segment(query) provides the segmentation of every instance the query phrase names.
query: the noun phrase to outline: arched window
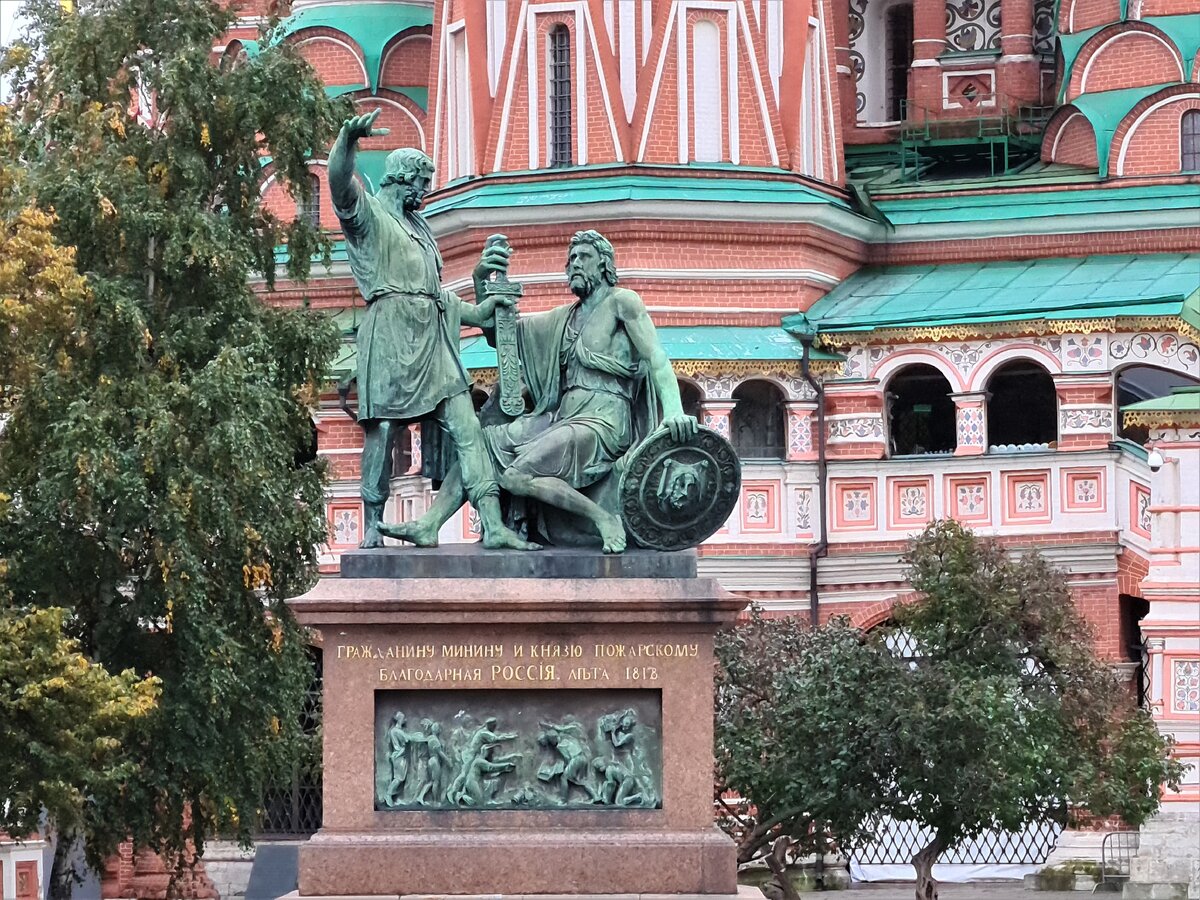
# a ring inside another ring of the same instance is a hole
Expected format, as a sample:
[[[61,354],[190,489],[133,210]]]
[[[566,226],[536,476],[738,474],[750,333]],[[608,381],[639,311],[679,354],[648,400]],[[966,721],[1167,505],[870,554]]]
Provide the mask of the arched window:
[[[1192,109],[1184,112],[1181,118],[1180,133],[1181,173],[1200,172],[1200,110]]]
[[[564,167],[572,165],[572,124],[570,31],[563,24],[550,29],[548,40],[549,156],[550,167]]]
[[[1175,388],[1200,384],[1200,381],[1185,374],[1147,365],[1137,365],[1124,368],[1117,373],[1115,396],[1118,437],[1140,444],[1145,444],[1149,438],[1149,429],[1142,425],[1124,426],[1122,411],[1128,405],[1145,400],[1162,398],[1170,395]]]
[[[908,77],[913,58],[913,7],[911,3],[899,3],[886,10],[885,26],[886,78],[885,84],[887,113],[890,121],[898,121],[904,118],[908,89]]]
[[[297,207],[297,218],[307,222],[315,229],[319,229],[321,225],[320,212],[321,190],[320,180],[316,174],[308,174],[309,194],[307,198],[298,202]]]
[[[772,383],[759,380],[743,382],[732,394],[736,404],[731,415],[731,431],[732,443],[740,458],[747,459],[779,459],[783,457],[785,448],[785,412],[782,394]]]
[[[720,31],[715,22],[703,18],[693,26],[693,86],[692,90],[694,159],[699,162],[720,162],[722,158],[722,123],[721,46]]]
[[[987,409],[988,446],[992,450],[1038,449],[1047,447],[1056,441],[1058,436],[1058,417],[1057,395],[1052,378],[1046,370],[1036,363],[1024,360],[1017,360],[1002,365],[992,373],[987,385],[990,396]]]
[[[891,456],[900,456],[939,453],[952,453],[956,447],[955,405],[950,396],[952,389],[944,375],[934,367],[922,364],[914,364],[901,370],[894,375],[887,389],[888,414]]]
[[[700,420],[703,416],[701,407],[703,398],[700,388],[690,381],[679,380],[678,384],[684,413]]]

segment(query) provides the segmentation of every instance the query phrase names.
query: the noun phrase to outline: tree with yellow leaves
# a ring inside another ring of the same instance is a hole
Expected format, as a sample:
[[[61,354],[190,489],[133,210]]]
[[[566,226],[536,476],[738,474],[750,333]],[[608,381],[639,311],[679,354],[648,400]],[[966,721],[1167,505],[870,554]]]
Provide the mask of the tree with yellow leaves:
[[[63,607],[65,633],[78,641],[78,652],[111,673],[129,670],[159,679],[162,693],[121,752],[131,772],[118,791],[91,797],[108,828],[175,861],[203,851],[205,839],[220,832],[249,840],[267,782],[289,768],[299,746],[300,711],[312,676],[304,635],[283,602],[315,580],[317,547],[326,539],[323,465],[315,458],[311,408],[338,342],[335,328],[319,315],[265,306],[250,287],[252,278],[274,283],[277,247],[287,243],[289,275],[302,279],[322,240],[306,220],[277,220],[260,203],[265,157],[281,179],[305,193],[311,153],[330,144],[344,114],[295,50],[264,35],[260,52],[234,65],[213,66],[209,57],[233,20],[228,4],[211,0],[79,0],[69,12],[56,0],[31,0],[24,7],[29,36],[7,59],[13,90],[8,210],[4,244],[22,245],[8,281],[16,286],[0,340],[10,340],[25,356],[4,383],[16,385],[0,443],[0,491],[12,498],[0,520],[0,558],[7,561],[4,604],[17,610]],[[131,97],[153,97],[154,116],[139,116]]]

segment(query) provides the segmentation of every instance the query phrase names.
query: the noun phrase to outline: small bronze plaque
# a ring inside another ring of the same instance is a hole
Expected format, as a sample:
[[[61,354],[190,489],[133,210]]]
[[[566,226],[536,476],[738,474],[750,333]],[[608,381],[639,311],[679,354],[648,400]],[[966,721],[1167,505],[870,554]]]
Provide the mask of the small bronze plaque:
[[[450,690],[376,691],[375,730],[375,810],[542,809],[657,809],[662,803],[661,692],[654,690]]]

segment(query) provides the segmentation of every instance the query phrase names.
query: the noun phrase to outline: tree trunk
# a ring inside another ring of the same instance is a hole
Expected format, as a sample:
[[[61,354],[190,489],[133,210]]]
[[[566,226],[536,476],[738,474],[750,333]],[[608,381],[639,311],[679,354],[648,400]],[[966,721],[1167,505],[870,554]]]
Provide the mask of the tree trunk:
[[[937,859],[946,848],[946,843],[939,832],[935,832],[933,839],[913,857],[912,862],[916,872],[916,900],[937,900],[938,894],[938,886],[932,875],[932,869]]]
[[[774,844],[771,851],[765,857],[765,861],[772,874],[784,900],[800,900],[800,896],[787,872],[786,852],[791,843],[791,839],[785,836],[777,839]]]
[[[71,862],[72,851],[75,841],[74,836],[70,834],[57,833],[53,861],[49,881],[49,900],[70,900],[76,880],[73,866]]]

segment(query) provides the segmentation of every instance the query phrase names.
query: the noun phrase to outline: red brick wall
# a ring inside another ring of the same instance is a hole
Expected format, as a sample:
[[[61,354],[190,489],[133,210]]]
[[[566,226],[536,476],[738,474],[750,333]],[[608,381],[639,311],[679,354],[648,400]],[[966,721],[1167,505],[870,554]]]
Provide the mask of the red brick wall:
[[[1063,163],[1094,168],[1098,166],[1098,158],[1095,133],[1090,121],[1080,113],[1061,113],[1061,123],[1053,132],[1048,131],[1042,147],[1042,160]]]
[[[1096,35],[1085,44],[1074,64],[1068,90],[1068,98],[1073,98],[1081,93],[1091,93],[1142,86],[1182,81],[1180,61],[1172,42],[1156,30],[1136,22],[1114,29],[1108,29]]]
[[[393,91],[381,90],[375,95],[366,95],[356,98],[357,113],[366,113],[378,108],[381,112],[374,127],[391,129],[388,135],[363,139],[359,145],[362,150],[386,150],[402,147],[415,147],[428,152],[425,129],[426,115],[417,104],[405,95]]]
[[[1183,87],[1178,96],[1151,112],[1138,124],[1133,124],[1141,115],[1142,108],[1153,106],[1161,96],[1149,99],[1153,102],[1140,104],[1127,118],[1114,136],[1110,168],[1114,174],[1131,176],[1181,172],[1180,118],[1185,111],[1200,109],[1200,86],[1192,85]],[[1125,149],[1123,162],[1120,153],[1124,145]]]
[[[313,67],[326,85],[340,85],[363,84],[367,82],[360,49],[348,36],[333,29],[320,27],[300,30],[290,39],[300,47],[302,55]]]
[[[1141,0],[1141,17],[1194,14],[1198,11],[1195,0]]]
[[[433,87],[434,75],[429,68],[432,55],[432,41],[425,28],[419,33],[409,30],[399,37],[385,50],[381,67],[380,83],[386,87]]]
[[[1061,6],[1059,16],[1059,30],[1063,33],[1072,33],[1119,21],[1121,17],[1119,0],[1064,0]]]

